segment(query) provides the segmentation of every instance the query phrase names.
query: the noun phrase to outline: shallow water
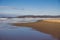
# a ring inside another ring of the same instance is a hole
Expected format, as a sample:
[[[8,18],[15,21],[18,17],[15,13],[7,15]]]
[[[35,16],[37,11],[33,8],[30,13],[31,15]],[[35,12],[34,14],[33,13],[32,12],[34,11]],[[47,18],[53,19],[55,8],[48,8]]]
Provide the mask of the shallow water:
[[[38,20],[42,20],[38,18],[39,19],[35,19],[33,20],[32,18],[27,20],[27,18],[25,19],[20,19],[16,18],[18,19],[15,18],[11,19],[1,19],[0,22],[0,40],[53,40],[55,39],[51,36],[53,35],[46,34],[36,30],[32,28],[26,27],[22,27],[18,26],[20,27],[14,26],[8,23],[12,23],[15,22],[13,23],[18,22],[26,22],[24,23],[30,22],[34,22]]]

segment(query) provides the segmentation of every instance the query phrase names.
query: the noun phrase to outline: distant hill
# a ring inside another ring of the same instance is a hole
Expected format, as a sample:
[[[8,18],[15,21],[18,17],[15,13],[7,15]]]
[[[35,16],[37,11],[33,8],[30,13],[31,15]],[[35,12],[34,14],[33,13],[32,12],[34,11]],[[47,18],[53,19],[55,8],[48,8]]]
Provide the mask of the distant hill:
[[[36,15],[38,16],[32,15],[27,15],[23,16],[19,16],[16,18],[60,18],[60,15],[55,16],[47,15]]]
[[[60,18],[60,15],[54,15],[56,16],[48,15],[18,15],[20,16],[16,15],[8,14],[4,14],[0,13],[0,18]]]

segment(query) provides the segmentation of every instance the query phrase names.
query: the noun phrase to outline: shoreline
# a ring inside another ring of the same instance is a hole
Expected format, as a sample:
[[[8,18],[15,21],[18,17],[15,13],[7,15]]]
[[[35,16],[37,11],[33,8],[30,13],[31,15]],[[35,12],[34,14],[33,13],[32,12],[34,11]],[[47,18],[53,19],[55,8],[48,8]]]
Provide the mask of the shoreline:
[[[24,26],[31,27],[36,30],[47,34],[50,34],[54,37],[60,39],[60,20],[54,20],[50,19],[52,20],[48,19],[50,20],[43,20],[35,22],[27,23],[12,23],[12,25],[19,26]]]

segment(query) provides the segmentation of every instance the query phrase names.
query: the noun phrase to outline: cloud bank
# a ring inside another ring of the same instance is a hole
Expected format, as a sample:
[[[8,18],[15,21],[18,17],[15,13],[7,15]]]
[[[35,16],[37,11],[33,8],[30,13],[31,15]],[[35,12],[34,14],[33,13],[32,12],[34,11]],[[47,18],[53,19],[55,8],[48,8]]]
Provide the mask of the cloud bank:
[[[0,13],[6,14],[10,14],[23,15],[60,15],[60,11],[57,10],[59,9],[28,9],[24,8],[26,9],[22,8],[19,8],[7,6],[0,6]]]

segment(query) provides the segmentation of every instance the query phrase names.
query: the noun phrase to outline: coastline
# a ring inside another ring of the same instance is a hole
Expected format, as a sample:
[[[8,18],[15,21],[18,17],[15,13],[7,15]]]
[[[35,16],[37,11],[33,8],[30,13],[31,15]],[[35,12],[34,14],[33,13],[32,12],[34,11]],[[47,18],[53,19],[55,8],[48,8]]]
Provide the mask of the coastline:
[[[12,25],[19,26],[24,26],[31,27],[36,30],[47,34],[51,34],[54,38],[56,38],[60,39],[60,20],[54,20],[50,19],[52,20],[48,19],[50,20],[40,20],[36,22],[26,23],[12,23]]]

